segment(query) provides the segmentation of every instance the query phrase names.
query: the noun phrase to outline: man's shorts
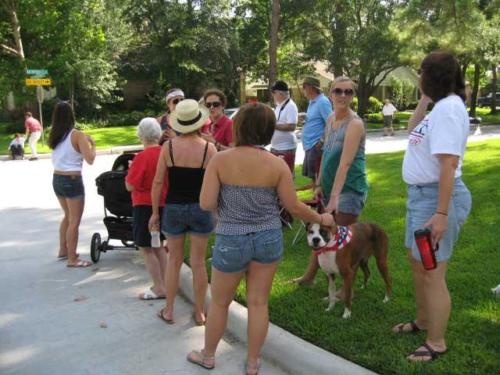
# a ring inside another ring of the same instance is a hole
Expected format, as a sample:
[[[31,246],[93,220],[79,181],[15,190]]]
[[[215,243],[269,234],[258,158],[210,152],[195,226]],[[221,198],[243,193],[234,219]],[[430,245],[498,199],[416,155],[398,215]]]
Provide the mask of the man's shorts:
[[[315,179],[318,175],[321,163],[322,154],[322,150],[314,145],[313,147],[305,151],[305,156],[303,164],[302,175],[310,178]]]
[[[393,116],[384,116],[383,119],[384,123],[384,127],[392,127],[393,120]]]
[[[417,260],[421,260],[420,254],[416,245],[414,237],[414,232],[419,229],[423,228],[425,223],[435,214],[438,205],[439,189],[437,182],[432,184],[418,185],[408,185],[408,192],[405,242],[406,248],[411,250],[412,257]],[[448,228],[443,237],[439,242],[439,249],[434,253],[438,262],[449,260],[452,254],[454,245],[458,239],[459,232],[471,209],[471,194],[460,178],[456,178],[454,186],[452,196],[450,200],[448,211]]]
[[[276,262],[281,259],[283,252],[283,237],[281,228],[248,233],[244,235],[227,235],[217,234],[214,248],[212,254],[212,266],[220,272],[229,273],[239,272],[246,270],[251,261],[253,261],[264,264],[268,264]]]
[[[292,173],[293,176],[294,174],[296,149],[284,150],[278,150],[271,148],[271,153],[276,156],[283,159],[289,167]]]

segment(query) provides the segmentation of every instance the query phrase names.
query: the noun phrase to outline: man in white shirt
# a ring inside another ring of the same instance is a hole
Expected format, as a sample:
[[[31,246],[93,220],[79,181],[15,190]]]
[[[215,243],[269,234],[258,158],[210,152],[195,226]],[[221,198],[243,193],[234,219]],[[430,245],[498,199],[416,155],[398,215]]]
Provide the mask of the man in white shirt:
[[[295,102],[291,99],[289,89],[286,82],[278,80],[274,84],[271,89],[274,101],[276,105],[275,111],[276,119],[276,125],[274,134],[271,143],[271,152],[275,155],[284,159],[293,174],[294,173],[295,157],[297,143],[297,139],[294,132],[298,121],[298,110]]]
[[[385,99],[384,101],[384,105],[382,109],[382,111],[384,122],[384,136],[393,136],[394,134],[392,123],[393,121],[394,115],[397,111],[397,108],[391,103],[389,99]]]

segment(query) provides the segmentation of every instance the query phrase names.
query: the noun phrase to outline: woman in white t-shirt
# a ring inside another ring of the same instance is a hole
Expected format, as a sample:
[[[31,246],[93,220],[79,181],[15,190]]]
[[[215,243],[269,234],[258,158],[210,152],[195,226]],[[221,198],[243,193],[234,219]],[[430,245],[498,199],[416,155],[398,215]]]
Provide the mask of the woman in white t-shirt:
[[[393,331],[397,333],[412,333],[423,330],[427,331],[426,341],[407,358],[411,361],[431,361],[446,352],[447,348],[444,337],[451,309],[451,301],[445,278],[447,263],[450,258],[461,227],[470,212],[471,204],[471,195],[461,178],[462,173],[461,169],[469,130],[469,120],[464,101],[464,90],[465,86],[460,67],[453,55],[444,51],[431,52],[423,61],[421,67],[420,87],[422,96],[408,124],[409,144],[405,154],[403,165],[403,179],[408,185],[408,192],[405,245],[408,249],[415,289],[417,310],[415,320],[394,326]],[[439,247],[435,254],[438,268],[429,271],[424,269],[414,238],[414,231],[425,227],[430,228],[433,246],[439,243]],[[431,102],[436,103],[430,113],[426,115],[427,108]]]

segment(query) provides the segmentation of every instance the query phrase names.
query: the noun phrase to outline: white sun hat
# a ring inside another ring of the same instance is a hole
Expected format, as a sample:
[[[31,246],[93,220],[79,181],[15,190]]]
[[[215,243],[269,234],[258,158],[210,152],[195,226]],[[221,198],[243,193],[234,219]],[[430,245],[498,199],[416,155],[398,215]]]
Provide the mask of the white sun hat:
[[[193,132],[201,128],[206,122],[209,116],[209,112],[207,108],[202,105],[199,105],[197,101],[192,99],[185,99],[177,104],[175,111],[171,115],[171,124],[173,129],[178,132],[183,134]]]

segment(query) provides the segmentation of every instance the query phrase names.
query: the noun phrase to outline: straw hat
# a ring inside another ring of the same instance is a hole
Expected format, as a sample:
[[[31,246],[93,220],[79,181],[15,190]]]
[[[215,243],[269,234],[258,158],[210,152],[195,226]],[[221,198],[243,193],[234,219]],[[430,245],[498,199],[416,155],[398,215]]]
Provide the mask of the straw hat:
[[[171,115],[171,124],[173,129],[178,132],[183,134],[193,132],[201,128],[207,120],[209,116],[209,112],[207,108],[201,105],[199,105],[197,101],[192,99],[185,99],[177,104],[175,111]]]

